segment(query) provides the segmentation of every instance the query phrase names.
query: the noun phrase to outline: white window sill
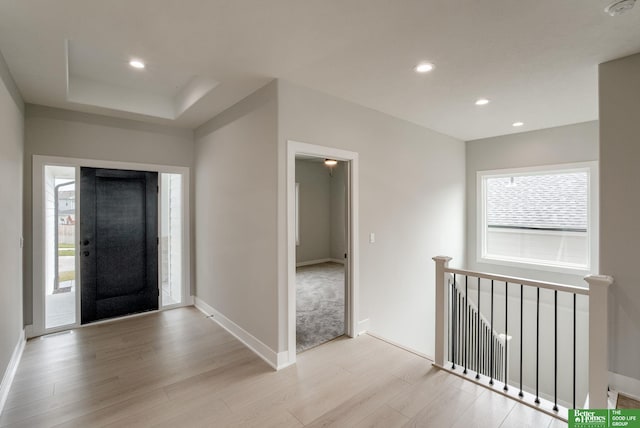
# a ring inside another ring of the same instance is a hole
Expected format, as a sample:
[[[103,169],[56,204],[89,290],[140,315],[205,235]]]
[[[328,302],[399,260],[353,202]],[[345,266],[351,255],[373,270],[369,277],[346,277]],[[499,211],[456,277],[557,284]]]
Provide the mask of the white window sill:
[[[477,263],[514,267],[539,271],[561,273],[579,276],[585,276],[592,273],[588,266],[580,265],[573,266],[571,265],[563,265],[547,263],[538,260],[508,259],[487,256],[477,258]]]

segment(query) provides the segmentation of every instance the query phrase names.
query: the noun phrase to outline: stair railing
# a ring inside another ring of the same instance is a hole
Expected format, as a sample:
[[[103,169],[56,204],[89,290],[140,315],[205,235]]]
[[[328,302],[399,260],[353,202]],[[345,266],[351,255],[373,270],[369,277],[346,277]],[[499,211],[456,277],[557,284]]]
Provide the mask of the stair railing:
[[[607,409],[608,357],[608,288],[613,282],[612,276],[592,275],[584,277],[588,287],[580,287],[459,269],[449,267],[450,257],[439,256],[433,258],[436,264],[436,308],[435,365],[499,392],[537,409],[566,421],[568,412],[566,407],[559,405],[558,396],[558,340],[572,341],[572,402],[572,408],[582,408],[582,404],[577,402],[576,389],[577,376],[588,376],[588,407],[594,409]],[[540,328],[541,289],[553,295],[552,311],[553,315],[553,368],[540,364]],[[577,339],[576,304],[578,295],[588,299],[588,373],[576,373],[576,359],[586,357],[577,355],[576,346]],[[558,337],[558,293],[568,294],[572,304],[572,337]],[[535,362],[535,393],[523,387],[523,338],[535,336],[535,355],[526,355],[530,362]],[[535,331],[524,331],[524,288],[535,290],[535,313],[527,313],[528,317],[535,318]],[[495,285],[504,286],[504,307],[500,307],[500,324],[505,333],[497,333],[494,325]],[[510,343],[511,334],[519,335],[519,373],[509,373]],[[510,324],[509,311],[509,297],[519,302],[519,322]],[[553,376],[552,391],[539,391],[539,380],[541,372],[546,376]],[[481,299],[481,294],[490,294],[489,303]],[[516,375],[517,382],[510,384],[511,375]],[[472,301],[470,291],[475,291],[476,301]]]
[[[492,385],[493,380],[503,382],[508,378],[508,344],[509,336],[498,332],[494,329],[492,319],[487,319],[481,312],[478,306],[480,299],[474,302],[471,298],[467,298],[469,289],[468,277],[464,277],[464,287],[456,279],[456,274],[448,281],[449,289],[448,313],[452,315],[447,334],[449,338],[448,358],[454,368],[458,366],[463,367],[463,373],[467,374],[468,370],[476,372],[476,380],[482,375],[489,377]]]

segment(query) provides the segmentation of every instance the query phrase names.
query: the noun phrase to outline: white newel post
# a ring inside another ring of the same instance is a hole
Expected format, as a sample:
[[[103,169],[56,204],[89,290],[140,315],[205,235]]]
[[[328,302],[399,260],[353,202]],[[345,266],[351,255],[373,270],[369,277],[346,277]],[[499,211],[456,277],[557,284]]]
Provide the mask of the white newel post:
[[[589,285],[589,404],[589,408],[594,409],[606,409],[608,406],[607,398],[608,380],[608,290],[613,281],[612,276],[596,275],[591,275],[584,278]]]
[[[432,257],[436,264],[435,299],[435,364],[441,367],[444,366],[446,327],[446,316],[447,294],[445,279],[445,269],[452,258],[444,256]]]

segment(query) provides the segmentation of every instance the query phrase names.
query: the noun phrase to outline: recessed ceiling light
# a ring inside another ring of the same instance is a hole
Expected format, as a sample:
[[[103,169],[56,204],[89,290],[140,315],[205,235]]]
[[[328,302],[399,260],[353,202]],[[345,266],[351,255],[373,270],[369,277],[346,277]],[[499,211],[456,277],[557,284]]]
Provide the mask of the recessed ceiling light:
[[[520,127],[524,125],[524,123],[519,121],[517,122],[515,122],[511,125],[514,127]]]
[[[144,69],[145,67],[145,63],[140,60],[134,60],[136,59],[129,61],[129,65],[134,68],[139,69]]]
[[[475,105],[481,106],[486,105],[490,102],[489,100],[484,98],[481,98],[475,101]]]
[[[415,71],[419,73],[426,73],[431,71],[434,69],[434,65],[432,63],[426,62],[421,62],[423,63],[419,63],[415,68]]]
[[[615,1],[605,8],[605,12],[612,16],[616,16],[621,15],[627,12],[633,8],[637,0],[618,0]]]

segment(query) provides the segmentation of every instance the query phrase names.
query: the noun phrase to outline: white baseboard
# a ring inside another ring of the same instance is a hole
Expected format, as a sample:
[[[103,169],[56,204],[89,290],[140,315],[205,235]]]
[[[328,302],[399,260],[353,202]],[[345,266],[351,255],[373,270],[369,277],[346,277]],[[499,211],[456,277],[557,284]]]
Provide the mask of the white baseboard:
[[[361,320],[358,322],[356,335],[357,334],[358,336],[367,333],[370,327],[370,320],[368,317],[367,319]]]
[[[277,363],[276,370],[280,370],[295,364],[295,361],[289,361],[289,352],[287,351],[282,351],[277,354]]]
[[[432,362],[435,361],[434,358],[421,352],[386,338],[376,333],[367,330],[366,334],[390,344],[406,351],[426,359]]]
[[[307,261],[299,262],[296,263],[296,267],[300,267],[305,266],[318,264],[330,262],[342,264],[345,264],[345,261],[342,259],[326,258],[322,258],[324,259],[311,260]]]
[[[21,359],[26,342],[24,329],[20,334],[19,340],[14,349],[12,356],[6,369],[0,385],[0,414],[2,414],[7,398],[19,364]]]
[[[285,357],[286,352],[277,353],[258,339],[215,309],[199,298],[195,296],[195,307],[209,317],[241,342],[272,367],[276,370],[287,366],[288,354]]]
[[[609,372],[609,386],[611,390],[617,393],[622,393],[627,396],[636,400],[640,400],[640,380],[622,375],[614,372]]]

